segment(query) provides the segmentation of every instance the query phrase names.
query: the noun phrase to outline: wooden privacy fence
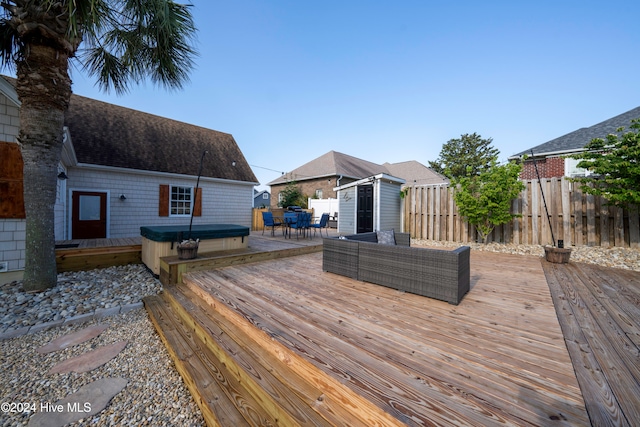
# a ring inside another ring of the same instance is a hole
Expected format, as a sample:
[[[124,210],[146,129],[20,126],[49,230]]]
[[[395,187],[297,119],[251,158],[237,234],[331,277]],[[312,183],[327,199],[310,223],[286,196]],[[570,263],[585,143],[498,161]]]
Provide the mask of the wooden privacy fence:
[[[553,244],[551,229],[556,240],[564,240],[565,246],[574,245],[579,246],[584,245],[610,247],[640,247],[640,230],[638,210],[637,206],[630,210],[607,206],[605,199],[584,193],[580,188],[580,184],[572,182],[564,178],[542,178],[542,187],[548,208],[551,225],[550,229],[538,180],[524,181],[526,187],[517,199],[512,202],[512,212],[523,215],[506,224],[496,227],[489,237],[489,242],[541,245]],[[460,216],[453,199],[452,189],[447,185],[406,187],[403,203],[404,231],[410,233],[412,238],[445,241],[470,242],[478,241],[476,230]]]

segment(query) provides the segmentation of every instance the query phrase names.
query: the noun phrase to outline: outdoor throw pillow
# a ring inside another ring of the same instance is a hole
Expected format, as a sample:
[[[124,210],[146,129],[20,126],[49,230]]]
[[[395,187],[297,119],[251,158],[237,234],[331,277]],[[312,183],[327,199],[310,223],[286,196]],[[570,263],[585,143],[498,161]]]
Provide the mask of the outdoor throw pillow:
[[[377,231],[377,239],[379,244],[396,245],[394,230],[391,230],[387,231]]]

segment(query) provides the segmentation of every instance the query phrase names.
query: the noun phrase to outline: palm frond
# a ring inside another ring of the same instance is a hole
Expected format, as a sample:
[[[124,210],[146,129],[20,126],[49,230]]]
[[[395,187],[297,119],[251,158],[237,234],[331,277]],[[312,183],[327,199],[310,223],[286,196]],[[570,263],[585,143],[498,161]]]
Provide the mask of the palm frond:
[[[0,61],[2,68],[5,68],[13,70],[15,67],[15,59],[23,53],[24,46],[17,34],[15,30],[5,18],[0,19]]]
[[[193,58],[198,55],[194,47],[196,29],[188,6],[179,4],[169,0],[125,0],[120,2],[118,9],[112,8],[100,32],[97,27],[95,33],[88,33],[86,37],[87,48],[81,55],[86,70],[91,74],[97,76],[101,88],[108,91],[112,88],[119,92],[128,90],[129,84],[123,84],[122,78],[136,84],[148,77],[156,84],[168,88],[181,88],[188,80],[188,76],[194,65]],[[117,68],[112,71],[101,69],[112,66]]]

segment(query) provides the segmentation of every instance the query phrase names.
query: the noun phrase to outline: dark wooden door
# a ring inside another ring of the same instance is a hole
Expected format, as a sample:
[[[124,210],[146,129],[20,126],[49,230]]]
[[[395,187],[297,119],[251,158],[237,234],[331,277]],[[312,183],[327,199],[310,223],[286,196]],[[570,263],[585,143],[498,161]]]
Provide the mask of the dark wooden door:
[[[369,232],[373,231],[373,208],[374,204],[373,195],[373,185],[366,185],[362,186],[359,186],[357,190],[357,233]]]
[[[106,216],[107,208],[107,193],[97,192],[73,191],[72,196],[72,239],[106,238],[107,220]]]

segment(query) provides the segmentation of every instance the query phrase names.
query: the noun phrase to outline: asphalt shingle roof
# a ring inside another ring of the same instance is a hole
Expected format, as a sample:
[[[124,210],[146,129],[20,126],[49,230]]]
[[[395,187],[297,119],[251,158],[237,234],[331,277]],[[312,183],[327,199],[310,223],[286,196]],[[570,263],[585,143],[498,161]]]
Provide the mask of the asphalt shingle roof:
[[[580,151],[594,138],[604,138],[609,134],[616,133],[617,128],[622,127],[628,128],[632,119],[640,118],[640,106],[619,115],[599,123],[590,127],[582,128],[534,147],[512,156],[509,158],[520,158],[525,154],[530,155],[532,149],[535,156],[542,156],[557,153]]]
[[[76,95],[72,95],[69,108],[65,117],[65,124],[69,129],[78,162],[99,165],[189,175],[197,175],[202,154],[206,149],[209,153],[204,157],[202,176],[246,182],[258,182],[232,135],[126,108]]]
[[[445,178],[416,161],[411,161],[392,164],[388,163],[381,165],[332,150],[325,154],[268,183],[267,185],[275,185],[285,183],[292,179],[298,181],[330,176],[342,176],[355,179],[361,179],[383,173],[403,179],[409,184],[431,184],[447,182]]]
[[[202,152],[207,149],[208,153],[204,158],[202,176],[242,182],[258,183],[258,181],[232,135],[88,98],[73,94],[65,118],[65,124],[68,128],[72,143],[79,163],[197,176]],[[2,76],[6,81],[15,86],[15,78]]]

